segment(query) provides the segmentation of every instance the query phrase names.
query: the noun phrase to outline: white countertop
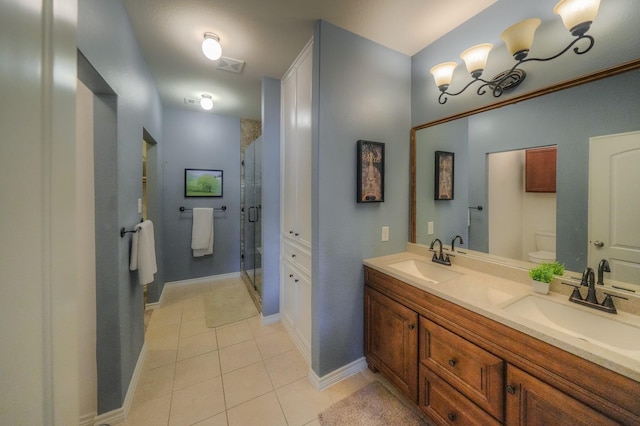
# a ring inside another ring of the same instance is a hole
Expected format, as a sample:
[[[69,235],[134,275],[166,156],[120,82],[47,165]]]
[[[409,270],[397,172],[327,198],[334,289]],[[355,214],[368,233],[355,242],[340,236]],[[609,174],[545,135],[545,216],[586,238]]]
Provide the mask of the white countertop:
[[[538,339],[637,381],[640,381],[640,356],[629,356],[605,348],[520,316],[507,313],[503,308],[526,296],[534,294],[538,297],[547,298],[577,309],[640,328],[640,317],[623,312],[613,315],[569,302],[567,296],[555,293],[544,295],[538,295],[533,292],[532,286],[501,277],[509,275],[508,271],[502,273],[501,267],[495,267],[496,275],[481,272],[456,265],[457,258],[452,258],[452,266],[445,266],[430,262],[431,258],[415,252],[406,251],[401,253],[363,260],[365,265],[427,292]],[[436,284],[390,266],[395,263],[406,261],[412,259],[429,263],[435,266],[463,274],[458,277]]]

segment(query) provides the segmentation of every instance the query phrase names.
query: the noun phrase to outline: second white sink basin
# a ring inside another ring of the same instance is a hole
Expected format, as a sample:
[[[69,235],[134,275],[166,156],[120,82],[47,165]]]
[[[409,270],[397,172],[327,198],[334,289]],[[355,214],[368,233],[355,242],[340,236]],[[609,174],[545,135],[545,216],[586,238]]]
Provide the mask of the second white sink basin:
[[[388,265],[388,266],[421,279],[431,282],[435,284],[445,281],[460,277],[462,274],[449,269],[449,266],[443,266],[432,263],[427,263],[419,260],[411,259],[391,264]]]
[[[575,307],[541,297],[529,295],[503,308],[507,312],[538,323],[615,352],[640,360],[640,328],[636,327],[579,309]]]

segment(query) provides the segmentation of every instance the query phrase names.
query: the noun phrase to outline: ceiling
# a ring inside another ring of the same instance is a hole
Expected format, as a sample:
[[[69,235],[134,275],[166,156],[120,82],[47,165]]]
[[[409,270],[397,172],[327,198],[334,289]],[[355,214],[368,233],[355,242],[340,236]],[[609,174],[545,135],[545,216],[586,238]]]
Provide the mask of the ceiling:
[[[304,45],[312,38],[315,20],[322,19],[385,46],[411,56],[498,0],[123,0],[143,55],[150,68],[164,107],[201,110],[199,106],[185,104],[185,99],[199,99],[202,93],[211,94],[215,104],[211,112],[222,115],[260,120],[261,116],[261,80],[264,76],[281,79]],[[216,69],[217,62],[206,59],[200,50],[205,31],[218,34],[223,50],[223,56],[244,61],[245,65],[240,74]]]

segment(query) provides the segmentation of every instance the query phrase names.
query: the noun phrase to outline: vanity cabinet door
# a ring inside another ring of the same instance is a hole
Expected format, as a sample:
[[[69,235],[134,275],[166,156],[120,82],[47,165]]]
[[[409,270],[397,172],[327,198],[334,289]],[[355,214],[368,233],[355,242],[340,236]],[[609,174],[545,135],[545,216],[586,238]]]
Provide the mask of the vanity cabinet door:
[[[481,407],[500,421],[503,419],[504,395],[504,363],[502,359],[497,357],[456,334],[421,316],[420,321],[420,362],[432,370]]]
[[[417,313],[369,287],[365,287],[365,355],[369,364],[370,368],[379,370],[413,401],[417,403],[417,386],[418,364],[417,359],[418,337],[418,317]]]
[[[423,365],[419,365],[419,400],[418,404],[420,409],[439,425],[496,426],[501,424],[481,409],[459,392],[429,369]]]
[[[508,364],[507,368],[506,407],[506,425],[531,426],[563,426],[567,425],[578,426],[597,426],[619,425],[617,423],[586,405],[512,365]]]

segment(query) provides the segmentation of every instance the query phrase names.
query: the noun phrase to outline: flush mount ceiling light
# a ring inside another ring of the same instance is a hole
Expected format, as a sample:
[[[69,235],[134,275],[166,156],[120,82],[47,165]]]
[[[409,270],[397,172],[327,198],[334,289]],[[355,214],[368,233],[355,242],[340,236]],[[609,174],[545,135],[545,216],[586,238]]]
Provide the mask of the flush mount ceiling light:
[[[539,58],[527,57],[533,42],[534,34],[541,21],[536,18],[527,19],[504,30],[500,37],[505,43],[510,53],[517,62],[508,70],[501,72],[490,80],[481,79],[481,76],[486,66],[489,53],[493,46],[487,43],[478,45],[465,50],[460,56],[464,61],[472,79],[469,83],[457,92],[451,93],[447,91],[452,80],[454,71],[457,66],[457,62],[447,62],[432,67],[430,71],[440,92],[438,100],[440,104],[446,103],[449,96],[456,96],[462,93],[470,86],[478,81],[484,83],[477,88],[477,95],[484,95],[487,85],[495,98],[501,96],[505,90],[512,89],[521,83],[526,76],[525,71],[517,67],[526,62],[533,61],[543,62],[552,60],[564,54],[577,43],[584,39],[588,43],[582,50],[578,47],[573,48],[574,53],[580,55],[588,52],[594,46],[594,38],[586,34],[597,14],[600,0],[561,0],[554,8],[554,13],[560,15],[564,25],[575,38],[563,49],[559,53],[547,58]]]
[[[211,110],[213,107],[213,103],[212,96],[208,94],[203,94],[201,95],[200,106],[205,110]]]
[[[203,53],[208,59],[213,60],[218,60],[222,55],[222,48],[220,44],[220,38],[215,34],[207,31],[204,35],[204,40],[202,44],[202,49]]]

